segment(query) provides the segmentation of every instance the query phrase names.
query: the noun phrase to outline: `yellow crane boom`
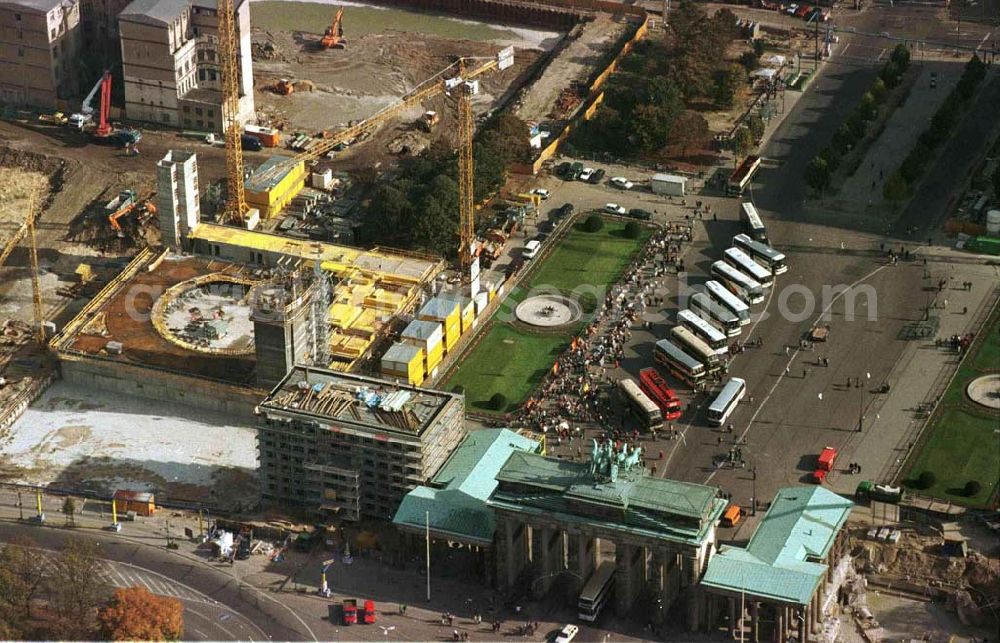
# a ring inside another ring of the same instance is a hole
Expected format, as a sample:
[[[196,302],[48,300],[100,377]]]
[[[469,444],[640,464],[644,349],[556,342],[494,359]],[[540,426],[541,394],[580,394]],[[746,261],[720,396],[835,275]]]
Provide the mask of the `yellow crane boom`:
[[[226,151],[227,187],[227,199],[222,220],[233,222],[242,222],[248,209],[245,198],[241,136],[241,127],[239,121],[239,71],[236,53],[237,45],[234,0],[219,0],[217,4],[219,19],[219,49],[222,77],[222,114]]]

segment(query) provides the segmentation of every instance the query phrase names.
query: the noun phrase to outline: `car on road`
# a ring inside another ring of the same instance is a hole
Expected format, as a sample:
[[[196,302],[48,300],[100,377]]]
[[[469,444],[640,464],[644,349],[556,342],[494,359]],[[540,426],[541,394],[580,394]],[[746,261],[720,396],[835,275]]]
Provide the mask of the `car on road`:
[[[550,191],[544,188],[534,188],[529,192],[534,195],[538,195],[543,201],[549,199],[551,195]]]
[[[628,216],[637,219],[641,220],[646,221],[650,220],[652,216],[650,212],[644,209],[638,208],[633,208],[628,211]]]
[[[937,76],[936,72],[932,72],[931,74],[930,81],[930,88],[936,88],[937,84]]]
[[[613,203],[607,203],[604,208],[604,211],[608,213],[613,214],[624,216],[627,212],[626,207]]]
[[[634,183],[630,181],[624,177],[614,177],[610,179],[610,184],[614,187],[625,190],[629,190],[634,187]]]
[[[590,177],[589,176],[588,182],[592,184],[599,184],[606,174],[605,170],[601,169],[596,169]]]
[[[578,180],[583,181],[588,181],[593,174],[595,170],[589,167],[585,167],[578,176]]]
[[[798,9],[799,5],[794,3],[790,4],[786,7],[785,12],[789,15],[794,15],[795,13]]]
[[[555,643],[569,643],[574,640],[575,636],[578,634],[579,630],[578,626],[571,624],[566,624],[559,632],[555,639]]]
[[[522,257],[525,259],[533,259],[538,253],[542,243],[536,239],[532,239],[526,243],[522,251]]]

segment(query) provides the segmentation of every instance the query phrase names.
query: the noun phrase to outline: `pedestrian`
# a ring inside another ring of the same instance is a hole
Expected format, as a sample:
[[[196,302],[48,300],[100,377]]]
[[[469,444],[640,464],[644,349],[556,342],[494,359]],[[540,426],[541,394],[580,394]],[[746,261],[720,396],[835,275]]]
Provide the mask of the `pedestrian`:
[[[790,351],[790,347],[786,345],[785,348],[785,355],[788,356]]]
[[[963,306],[962,315],[967,314],[967,306]]]
[[[803,368],[803,376],[802,374],[803,379],[805,379],[807,375],[807,369]]]
[[[787,365],[785,368],[785,375],[789,375],[790,371],[790,369]]]

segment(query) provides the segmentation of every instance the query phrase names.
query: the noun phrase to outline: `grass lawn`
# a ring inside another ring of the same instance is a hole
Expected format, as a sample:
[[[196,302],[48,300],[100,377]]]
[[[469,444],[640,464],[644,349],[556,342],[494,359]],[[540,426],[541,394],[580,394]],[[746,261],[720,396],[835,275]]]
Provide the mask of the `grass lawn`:
[[[966,388],[973,379],[990,371],[996,372],[1000,367],[1000,340],[997,336],[1000,325],[1000,316],[995,316],[983,331],[988,333],[977,352],[963,364],[943,398],[941,412],[935,415],[932,425],[927,428],[918,453],[908,470],[907,481],[915,480],[924,470],[933,472],[937,481],[930,489],[918,490],[918,493],[969,506],[985,506],[995,492],[1000,473],[1000,436],[996,432],[1000,427],[1000,420],[966,397]],[[983,489],[975,497],[963,496],[963,487],[970,479],[979,481]]]
[[[569,293],[580,286],[603,288],[617,281],[633,255],[648,239],[651,231],[646,227],[638,240],[624,237],[624,223],[605,219],[605,227],[598,233],[586,233],[578,224],[566,234],[527,282],[527,288],[518,288],[507,298],[511,305],[502,306],[486,334],[440,387],[447,391],[458,385],[464,387],[468,406],[478,411],[492,411],[488,402],[495,393],[503,393],[508,401],[508,410],[520,405],[551,368],[557,356],[563,351],[583,323],[567,327],[564,333],[538,334],[525,331],[501,320],[513,316],[513,307],[535,288],[547,287]]]

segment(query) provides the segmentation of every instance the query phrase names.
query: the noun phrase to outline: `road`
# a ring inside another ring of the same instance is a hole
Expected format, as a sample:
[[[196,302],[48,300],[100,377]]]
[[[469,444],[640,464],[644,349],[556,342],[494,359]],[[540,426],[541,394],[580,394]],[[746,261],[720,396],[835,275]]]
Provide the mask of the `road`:
[[[182,557],[165,550],[129,541],[112,534],[85,530],[68,530],[3,519],[0,523],[0,541],[9,542],[18,537],[29,537],[39,548],[53,551],[61,549],[71,539],[91,540],[99,545],[104,565],[105,577],[113,587],[136,585],[143,586],[158,594],[178,598],[186,605],[186,637],[204,640],[310,640],[311,636],[301,633],[302,626],[293,620],[282,606],[269,597],[262,597],[259,591],[240,586],[229,573]]]

